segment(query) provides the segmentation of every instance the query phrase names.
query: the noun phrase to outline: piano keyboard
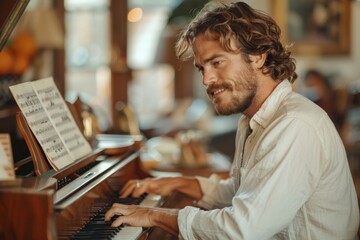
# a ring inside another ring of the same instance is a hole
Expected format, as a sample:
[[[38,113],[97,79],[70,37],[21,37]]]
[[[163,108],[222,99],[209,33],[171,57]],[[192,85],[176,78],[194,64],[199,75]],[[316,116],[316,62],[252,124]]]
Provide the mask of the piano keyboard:
[[[94,214],[85,225],[80,229],[70,236],[70,239],[75,240],[93,239],[102,240],[118,239],[135,240],[141,235],[143,231],[142,227],[121,226],[117,227],[111,227],[111,221],[107,222],[104,221],[104,216],[107,211],[112,205],[113,203],[117,203],[133,205],[138,205],[146,207],[155,207],[160,205],[161,197],[158,195],[148,194],[144,195],[138,198],[120,198],[116,197],[109,202],[105,203],[99,203],[99,206],[94,206],[90,211]],[[58,239],[69,239],[69,236],[58,236]]]

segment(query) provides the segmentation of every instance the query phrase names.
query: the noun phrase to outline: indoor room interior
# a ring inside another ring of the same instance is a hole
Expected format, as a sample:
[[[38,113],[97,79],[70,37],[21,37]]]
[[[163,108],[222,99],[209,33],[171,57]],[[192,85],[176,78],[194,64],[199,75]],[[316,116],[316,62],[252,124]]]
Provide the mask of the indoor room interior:
[[[0,133],[9,134],[11,143],[11,156],[17,178],[37,175],[31,163],[32,154],[15,117],[19,109],[9,89],[11,85],[52,77],[62,97],[73,106],[80,119],[82,134],[92,145],[99,135],[128,135],[141,136],[142,142],[140,158],[145,170],[156,176],[184,174],[188,175],[217,173],[222,176],[228,175],[235,149],[235,137],[240,115],[220,116],[215,112],[202,84],[202,76],[195,68],[192,60],[182,62],[176,58],[174,47],[179,33],[208,0],[29,0],[24,11],[0,53]],[[360,44],[360,0],[348,0],[311,1],[305,0],[245,0],[248,4],[270,14],[278,23],[282,30],[282,41],[291,47],[296,63],[298,78],[293,85],[293,89],[317,104],[327,112],[337,129],[344,144],[359,199],[360,198]],[[0,15],[4,14],[4,8],[0,7]],[[21,52],[15,56],[12,52]]]

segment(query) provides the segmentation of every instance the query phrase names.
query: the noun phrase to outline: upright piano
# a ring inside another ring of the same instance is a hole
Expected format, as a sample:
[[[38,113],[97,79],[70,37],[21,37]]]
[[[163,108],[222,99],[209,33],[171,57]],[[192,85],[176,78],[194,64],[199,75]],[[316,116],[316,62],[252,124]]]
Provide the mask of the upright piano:
[[[167,198],[149,194],[136,198],[129,197],[122,199],[118,197],[119,191],[126,182],[131,179],[142,179],[150,176],[141,164],[139,147],[131,147],[121,153],[108,155],[102,148],[95,149],[92,154],[59,171],[51,169],[39,176],[33,177],[32,176],[19,178],[14,182],[0,183],[0,239],[160,239],[174,239],[178,238],[158,229],[124,226],[116,228],[111,227],[111,222],[104,222],[104,214],[111,205],[116,202],[127,204],[138,204],[144,206],[175,207],[181,207],[191,202],[191,200],[175,194]],[[18,172],[27,165],[33,164],[32,159],[26,159],[16,167]]]
[[[118,192],[129,179],[141,179],[151,176],[143,167],[140,158],[140,151],[135,138],[133,143],[119,151],[111,147],[97,146],[90,155],[77,160],[59,171],[52,169],[46,161],[41,160],[43,153],[28,129],[21,129],[31,153],[30,157],[16,163],[15,168],[18,177],[13,181],[0,181],[0,240],[32,239],[36,240],[53,239],[178,239],[158,228],[147,228],[124,226],[112,229],[109,222],[104,222],[104,213],[113,203],[118,202],[129,204],[138,204],[144,206],[175,207],[182,207],[191,203],[191,199],[176,193],[166,198],[148,194],[136,199],[130,197],[123,199],[118,198]],[[24,10],[29,0],[7,0],[5,5],[9,7],[10,11],[6,10],[0,19],[0,51],[5,44],[11,32]],[[124,136],[112,136],[114,141],[125,138],[127,142],[129,139]],[[26,127],[25,120],[20,117],[20,126]]]

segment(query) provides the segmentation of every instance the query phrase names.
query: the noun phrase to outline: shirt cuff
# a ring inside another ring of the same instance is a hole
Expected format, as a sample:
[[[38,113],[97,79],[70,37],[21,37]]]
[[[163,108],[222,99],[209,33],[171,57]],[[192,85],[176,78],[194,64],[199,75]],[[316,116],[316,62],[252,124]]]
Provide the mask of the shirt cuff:
[[[180,210],[178,216],[179,235],[179,239],[183,239],[185,240],[189,239],[190,240],[194,239],[194,237],[192,229],[193,221],[195,216],[200,210],[201,209],[189,206],[182,209]]]
[[[200,177],[196,177],[196,178],[199,182],[203,196],[197,203],[200,207],[207,209],[211,209],[214,205],[213,193],[216,188],[218,181],[219,183],[219,178],[217,174],[213,174],[208,178]]]

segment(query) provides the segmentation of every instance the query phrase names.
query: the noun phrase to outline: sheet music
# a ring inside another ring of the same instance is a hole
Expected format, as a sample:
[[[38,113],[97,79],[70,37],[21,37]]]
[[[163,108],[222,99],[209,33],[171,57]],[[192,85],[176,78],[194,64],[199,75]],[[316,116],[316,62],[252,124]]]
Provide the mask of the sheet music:
[[[90,146],[79,129],[72,115],[65,102],[53,81],[52,78],[46,78],[48,79],[39,80],[32,83],[39,97],[41,103],[44,107],[56,129],[59,136],[73,159],[78,159],[89,153],[93,152],[92,151]]]
[[[19,107],[23,113],[30,127],[42,148],[51,165],[58,170],[70,164],[76,160],[92,152],[93,151],[76,124],[65,102],[57,88],[52,78],[47,78],[39,80],[20,84],[9,87]]]
[[[11,180],[15,179],[15,174],[13,166],[13,161],[11,145],[10,136],[9,134],[0,134],[0,180]]]

